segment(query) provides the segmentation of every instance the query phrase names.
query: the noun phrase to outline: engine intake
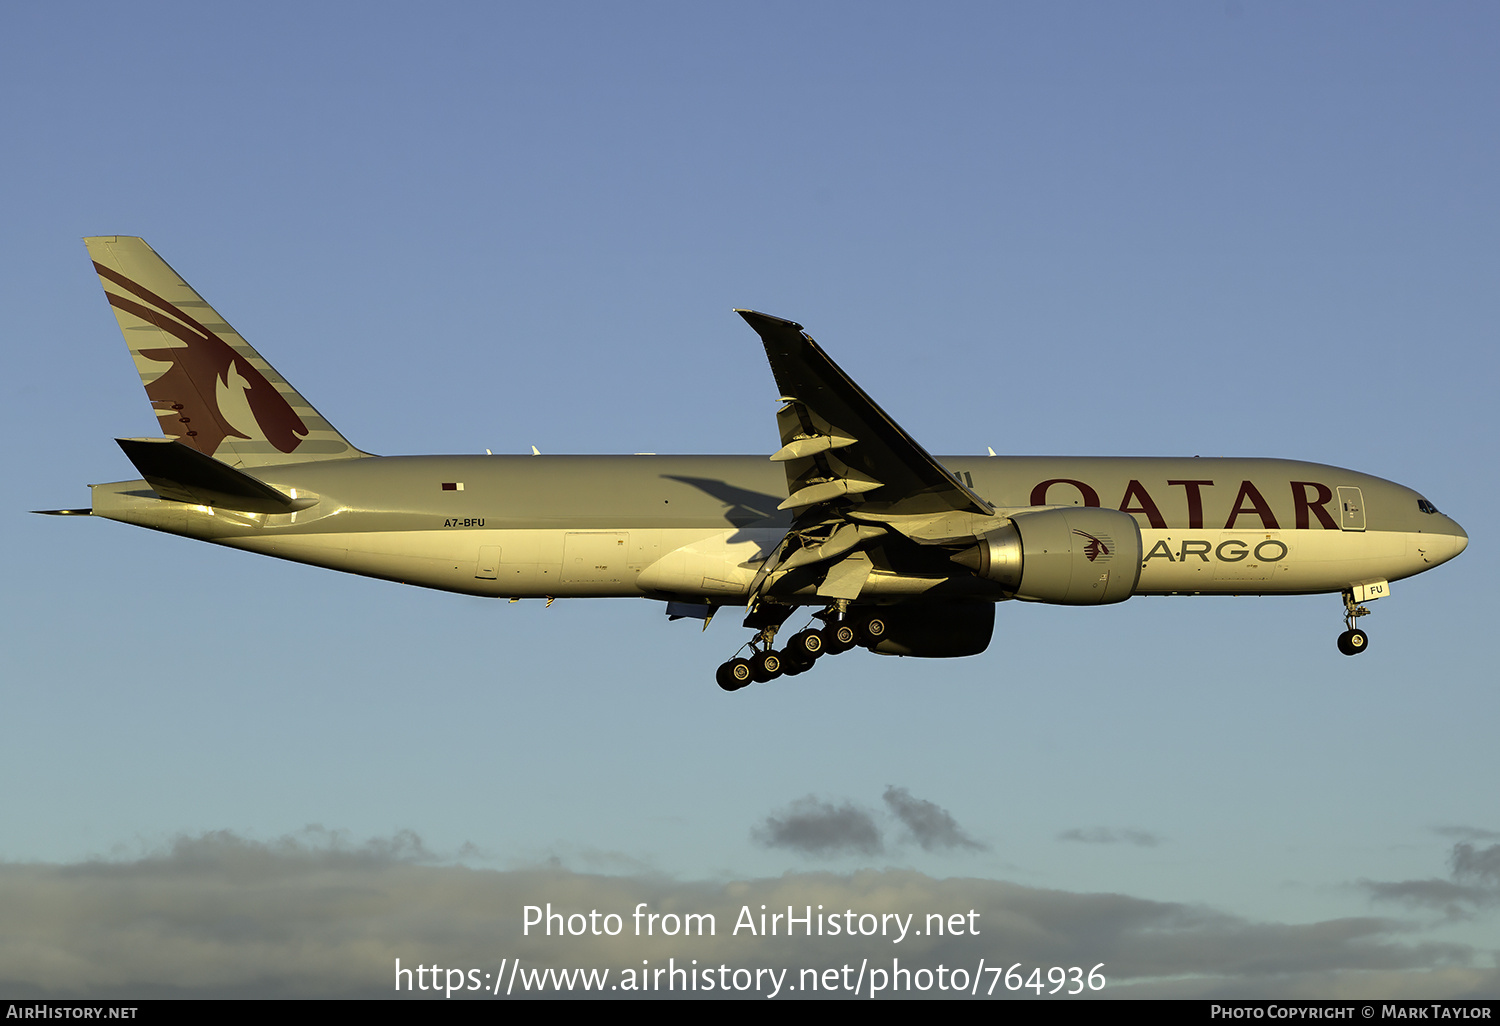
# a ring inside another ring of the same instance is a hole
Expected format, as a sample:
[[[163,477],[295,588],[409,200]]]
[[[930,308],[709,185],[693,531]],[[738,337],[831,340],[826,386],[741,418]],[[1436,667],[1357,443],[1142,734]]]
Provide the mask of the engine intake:
[[[1094,507],[1069,507],[1017,514],[1004,526],[981,537],[979,544],[951,558],[980,576],[997,583],[1020,599],[1068,605],[1104,604],[1123,601],[1133,595],[1139,580],[1143,552],[1139,527],[1132,515]]]

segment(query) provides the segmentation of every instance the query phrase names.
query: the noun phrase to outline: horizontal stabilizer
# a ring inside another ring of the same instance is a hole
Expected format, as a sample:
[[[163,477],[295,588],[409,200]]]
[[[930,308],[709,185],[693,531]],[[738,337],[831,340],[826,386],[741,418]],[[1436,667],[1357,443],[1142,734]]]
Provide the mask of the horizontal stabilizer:
[[[66,516],[87,516],[92,514],[92,508],[84,509],[50,510],[35,510],[30,512],[43,515]]]
[[[174,438],[115,439],[133,464],[160,497],[170,500],[247,512],[266,513],[288,513],[314,505],[317,499],[291,497],[253,477],[191,447]]]

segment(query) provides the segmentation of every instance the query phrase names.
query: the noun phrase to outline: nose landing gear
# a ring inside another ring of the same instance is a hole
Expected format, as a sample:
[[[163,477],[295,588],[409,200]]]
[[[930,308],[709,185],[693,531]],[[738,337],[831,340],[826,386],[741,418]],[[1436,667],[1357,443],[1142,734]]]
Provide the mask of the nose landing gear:
[[[1355,603],[1352,590],[1345,589],[1342,595],[1346,611],[1345,620],[1347,629],[1337,637],[1337,645],[1340,652],[1350,656],[1360,654],[1367,649],[1369,641],[1367,633],[1355,627],[1356,618],[1370,614],[1370,609]]]

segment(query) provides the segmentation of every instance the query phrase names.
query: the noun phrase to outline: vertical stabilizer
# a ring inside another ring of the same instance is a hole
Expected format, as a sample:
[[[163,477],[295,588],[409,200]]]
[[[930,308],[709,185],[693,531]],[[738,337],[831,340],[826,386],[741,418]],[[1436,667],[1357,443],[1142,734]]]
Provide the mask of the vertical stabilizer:
[[[247,467],[367,456],[352,445],[164,261],[140,237],[109,236],[84,239],[164,434],[173,436],[198,451],[232,465]]]

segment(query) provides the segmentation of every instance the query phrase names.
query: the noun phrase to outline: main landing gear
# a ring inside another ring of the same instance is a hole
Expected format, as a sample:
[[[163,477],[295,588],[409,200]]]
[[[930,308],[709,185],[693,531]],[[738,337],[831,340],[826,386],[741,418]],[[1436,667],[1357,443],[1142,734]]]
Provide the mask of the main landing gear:
[[[846,604],[841,603],[814,615],[826,623],[822,629],[807,628],[793,635],[781,651],[772,648],[779,624],[764,625],[749,643],[753,652],[748,658],[736,657],[722,664],[716,672],[716,682],[725,691],[735,691],[754,683],[765,683],[782,676],[795,676],[811,669],[817,660],[825,656],[841,654],[859,645],[873,646],[886,634],[887,626],[883,618],[875,613],[852,617],[847,614]]]
[[[1363,606],[1357,605],[1354,600],[1352,591],[1346,589],[1343,593],[1343,599],[1346,611],[1345,620],[1347,629],[1338,636],[1337,643],[1340,652],[1350,656],[1359,654],[1367,649],[1369,641],[1367,633],[1355,627],[1356,618],[1370,614],[1370,610]]]

